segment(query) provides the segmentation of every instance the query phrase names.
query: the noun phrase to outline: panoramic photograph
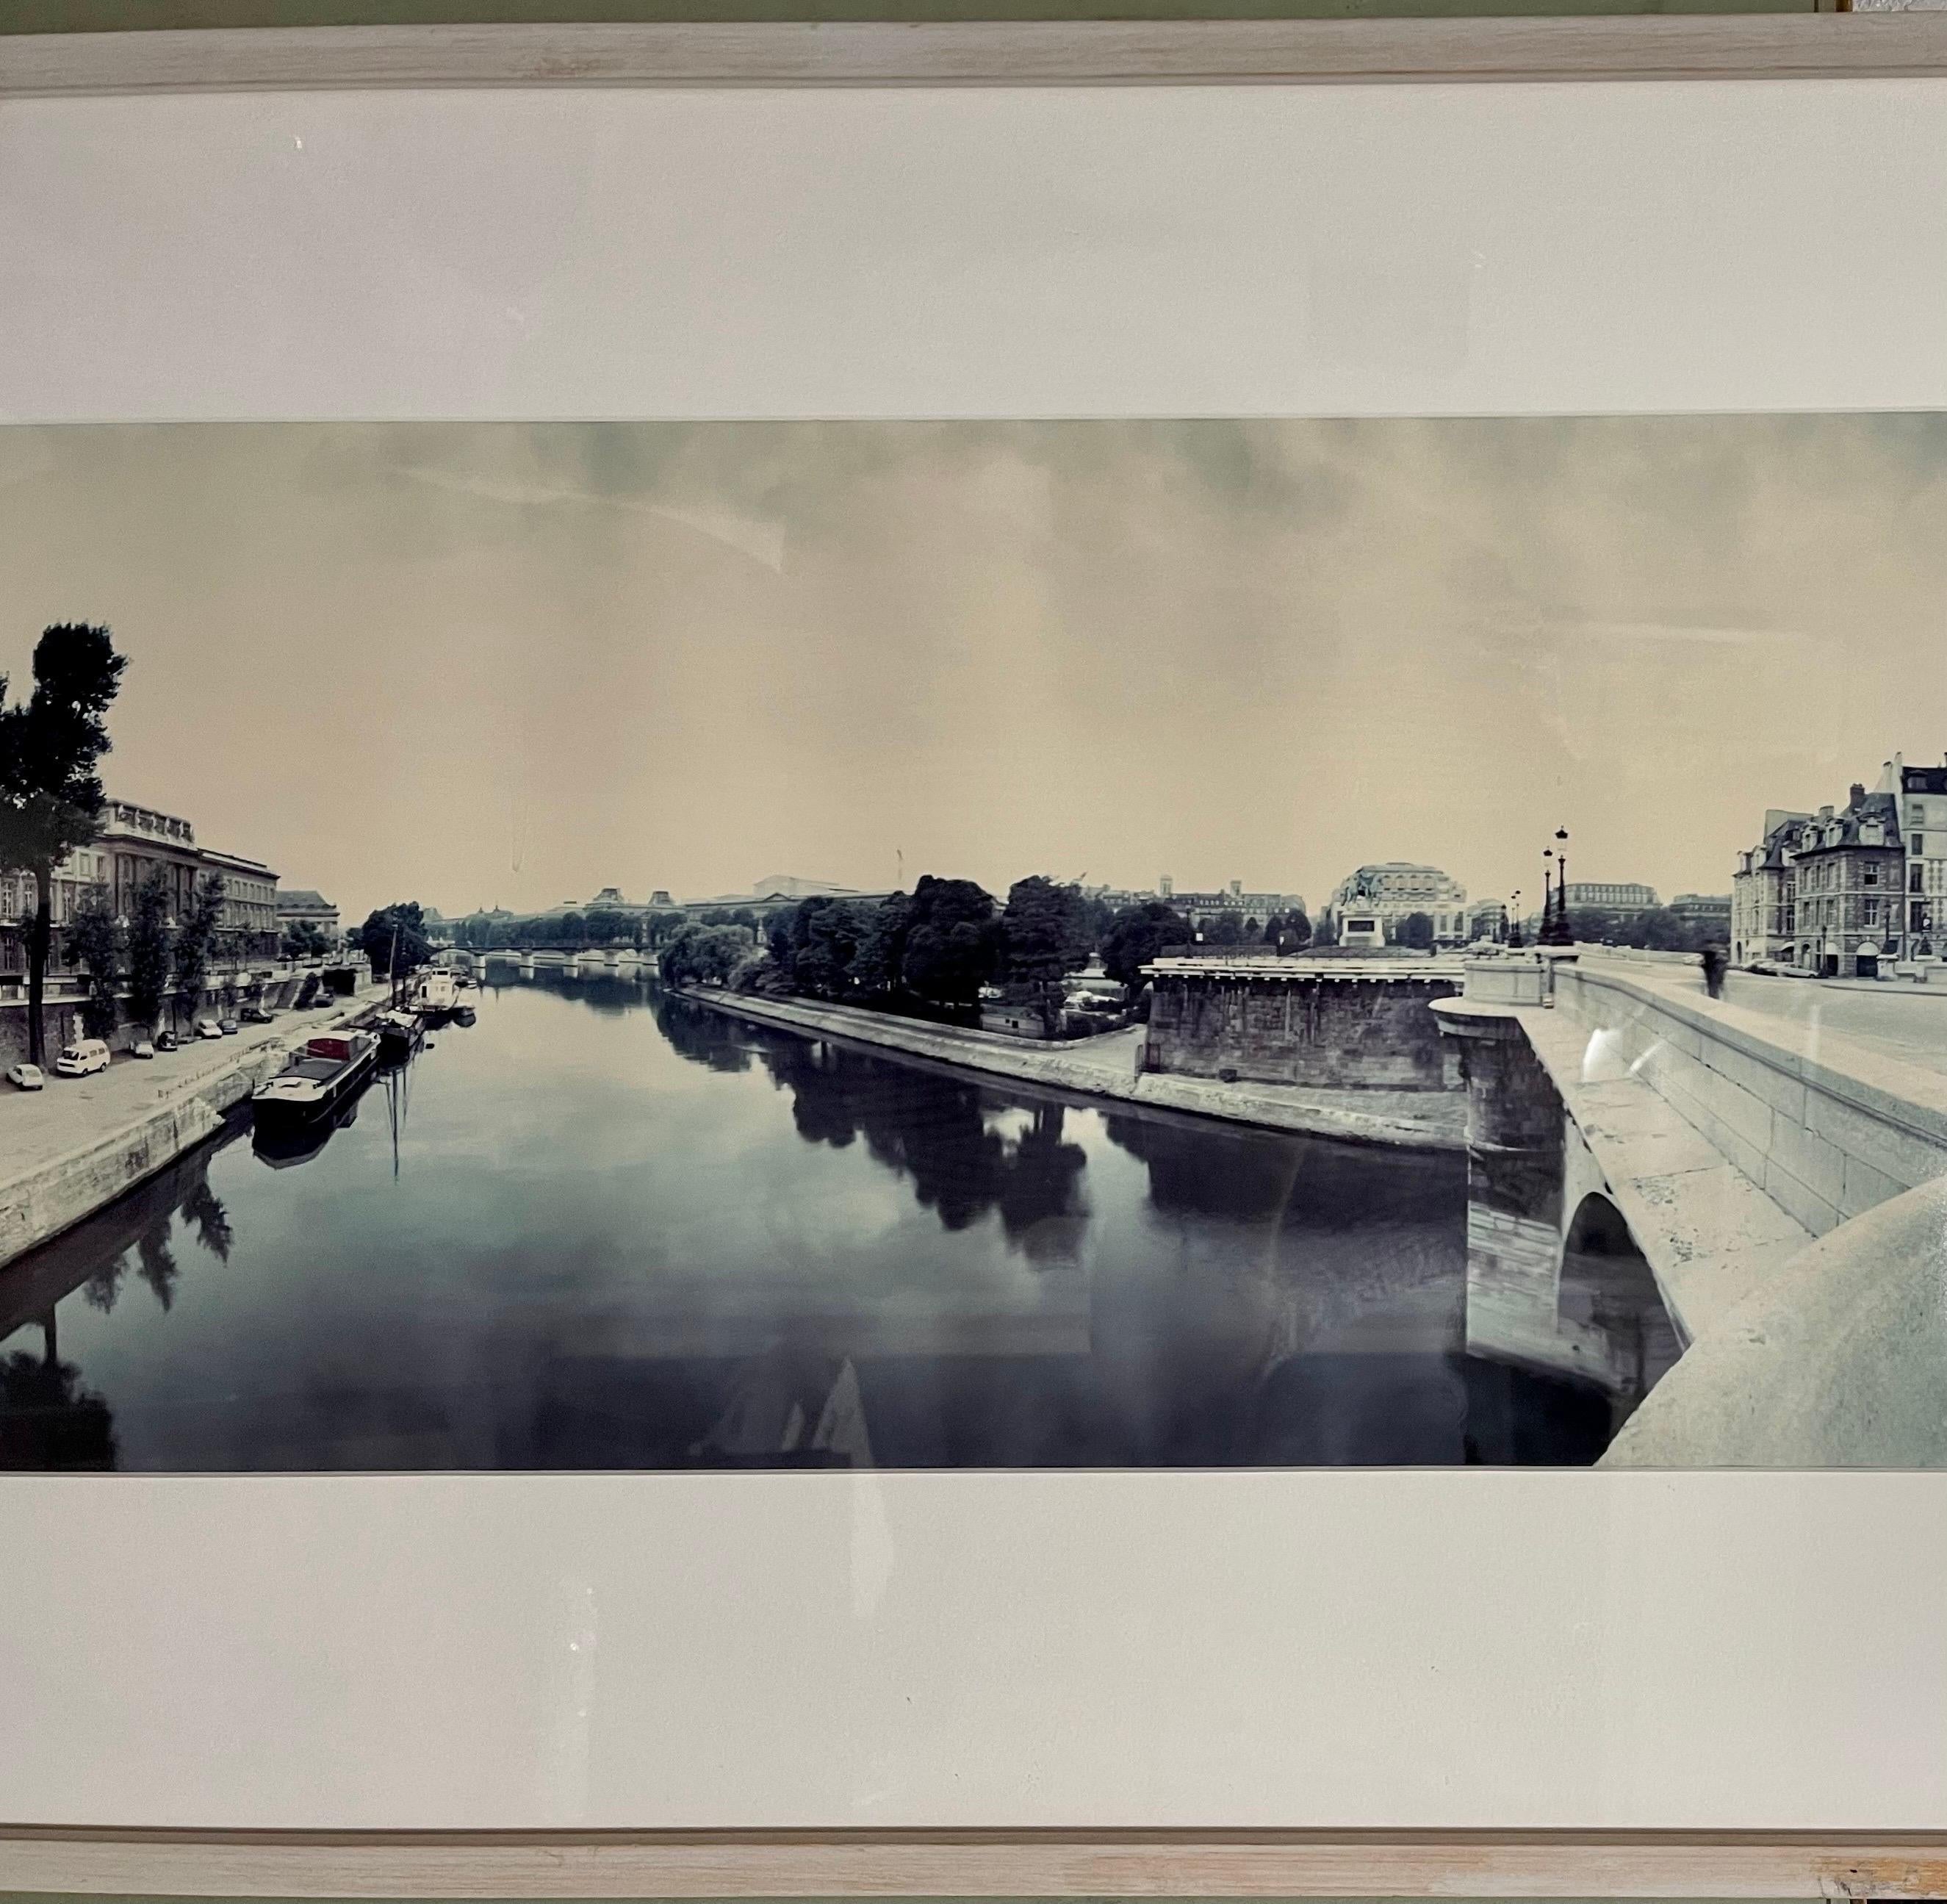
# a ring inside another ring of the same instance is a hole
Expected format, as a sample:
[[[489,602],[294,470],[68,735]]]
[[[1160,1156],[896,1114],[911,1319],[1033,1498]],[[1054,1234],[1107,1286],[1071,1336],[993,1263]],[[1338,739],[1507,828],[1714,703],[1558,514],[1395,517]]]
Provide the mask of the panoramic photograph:
[[[1947,417],[1921,414],[1351,420],[5,426],[0,457],[0,1469],[146,1472],[1943,1465],[1939,1180],[1947,1168]]]

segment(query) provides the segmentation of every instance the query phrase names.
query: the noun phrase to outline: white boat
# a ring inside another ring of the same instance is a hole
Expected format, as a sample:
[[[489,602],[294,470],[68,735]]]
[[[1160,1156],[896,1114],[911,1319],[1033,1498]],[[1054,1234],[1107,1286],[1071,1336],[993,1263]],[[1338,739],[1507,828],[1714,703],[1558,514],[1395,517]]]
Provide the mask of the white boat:
[[[425,967],[414,975],[407,999],[408,1008],[428,1017],[452,1012],[458,1002],[458,989],[455,973],[442,967]]]
[[[354,1030],[314,1035],[282,1070],[252,1092],[252,1102],[259,1120],[308,1122],[342,1104],[376,1066],[379,1041],[368,1032]]]

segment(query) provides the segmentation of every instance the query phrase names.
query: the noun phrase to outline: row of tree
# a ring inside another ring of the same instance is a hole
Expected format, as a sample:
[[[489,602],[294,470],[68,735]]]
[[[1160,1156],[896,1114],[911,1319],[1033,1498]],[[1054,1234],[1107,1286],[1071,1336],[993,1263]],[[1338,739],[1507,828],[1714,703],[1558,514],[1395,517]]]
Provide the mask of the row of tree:
[[[912,890],[876,901],[813,896],[763,921],[758,943],[737,926],[686,926],[661,954],[660,971],[669,983],[714,983],[756,991],[862,1005],[927,1017],[970,1018],[984,990],[994,984],[1039,1011],[1050,1036],[1058,1030],[1066,1004],[1065,978],[1099,952],[1107,977],[1132,992],[1141,986],[1141,968],[1161,954],[1197,943],[1198,929],[1166,902],[1156,899],[1114,909],[1074,886],[1036,875],[1014,883],[1003,902],[972,881],[922,877]],[[1260,923],[1226,915],[1211,922],[1201,937],[1207,945],[1258,943],[1290,952],[1317,942],[1303,912],[1294,911]]]
[[[89,1035],[106,1038],[116,1026],[125,978],[130,1021],[147,1027],[159,1026],[166,1008],[184,1001],[193,1014],[201,1001],[221,919],[224,901],[222,881],[212,875],[196,884],[182,918],[170,922],[172,893],[167,875],[158,867],[138,884],[125,925],[113,915],[105,887],[89,888],[68,923],[64,947],[67,961],[85,971],[88,989],[81,1010]]]
[[[670,943],[692,922],[680,909],[638,915],[609,908],[591,908],[585,913],[578,910],[521,918],[503,918],[481,913],[460,920],[454,932],[457,943],[470,949],[490,951],[540,948],[580,949],[614,946],[651,950]],[[729,921],[756,931],[760,918],[754,909],[743,908],[728,915]]]

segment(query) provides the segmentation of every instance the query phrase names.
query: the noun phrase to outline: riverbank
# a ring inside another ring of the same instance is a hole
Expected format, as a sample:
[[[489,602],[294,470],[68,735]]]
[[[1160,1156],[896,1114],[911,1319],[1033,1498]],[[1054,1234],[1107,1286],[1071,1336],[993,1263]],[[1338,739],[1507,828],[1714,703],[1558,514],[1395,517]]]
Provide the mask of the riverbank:
[[[334,1010],[306,1011],[268,1026],[249,1026],[220,1044],[193,1041],[150,1060],[118,1057],[107,1071],[81,1080],[53,1077],[38,1094],[0,1089],[0,1268],[91,1215],[216,1133],[228,1110],[282,1067],[295,1042],[362,1014],[384,998],[386,987],[368,986]]]
[[[997,1077],[1280,1132],[1394,1147],[1459,1152],[1465,1150],[1465,1098],[1462,1093],[1310,1089],[1273,1084],[1237,1083],[1136,1070],[1141,1026],[1053,1046],[844,1007],[772,999],[686,986],[681,995],[710,1008],[757,1023],[873,1048],[892,1051]]]

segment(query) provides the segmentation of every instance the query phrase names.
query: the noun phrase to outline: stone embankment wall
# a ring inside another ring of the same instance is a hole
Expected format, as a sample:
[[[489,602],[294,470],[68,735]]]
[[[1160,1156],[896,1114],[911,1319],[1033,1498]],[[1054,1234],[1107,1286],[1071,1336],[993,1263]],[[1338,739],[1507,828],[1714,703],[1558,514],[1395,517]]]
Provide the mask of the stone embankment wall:
[[[896,1051],[915,1057],[1052,1088],[1274,1130],[1408,1147],[1456,1151],[1465,1149],[1464,1135],[1457,1124],[1367,1113],[1351,1101],[1325,1103],[1205,1079],[1138,1070],[1140,1042],[1122,1032],[1066,1045],[1032,1042],[849,1008],[764,998],[701,987],[683,987],[683,995],[714,1008],[797,1032]]]
[[[280,977],[270,981],[224,983],[224,974],[217,974],[193,1006],[179,995],[175,998],[175,1021],[179,1029],[186,1029],[197,1017],[228,1008],[231,1004],[255,1001],[276,1009],[287,1007],[295,998],[306,974],[319,968],[303,967],[285,974],[280,967]],[[63,968],[59,996],[44,1001],[42,1018],[45,1051],[50,1056],[63,1043],[85,1036],[80,997],[70,995],[67,981],[71,975]],[[28,1057],[28,1010],[23,998],[0,1004],[0,1070]],[[125,1051],[153,1028],[125,1021],[118,1024],[107,1041],[113,1050]],[[125,1021],[128,1007],[125,993],[118,1002]]]
[[[1441,1037],[1432,1003],[1460,993],[1460,980],[1452,977],[1343,977],[1317,972],[1282,974],[1273,968],[1262,974],[1159,973],[1155,979],[1149,1033],[1151,1065],[1161,1072],[1209,1078],[1233,1071],[1239,1079],[1317,1087],[1419,1090],[1457,1089],[1459,1082],[1456,1057]]]
[[[102,1209],[217,1132],[224,1113],[283,1065],[287,1048],[274,1042],[212,1064],[204,1073],[173,1082],[153,1106],[60,1156],[39,1163],[11,1181],[0,1181],[0,1265],[4,1265]]]

